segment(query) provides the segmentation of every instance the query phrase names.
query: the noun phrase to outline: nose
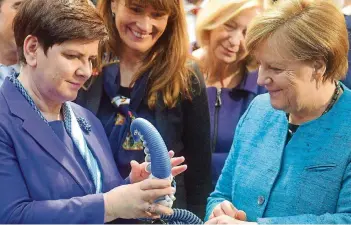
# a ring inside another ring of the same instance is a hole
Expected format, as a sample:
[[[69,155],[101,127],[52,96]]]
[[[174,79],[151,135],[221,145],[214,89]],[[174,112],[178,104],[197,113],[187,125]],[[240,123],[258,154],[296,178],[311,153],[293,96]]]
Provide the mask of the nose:
[[[229,35],[229,43],[231,46],[235,46],[240,45],[240,42],[244,40],[244,36],[242,32],[239,30],[236,30],[232,31]]]
[[[151,19],[149,15],[144,15],[142,16],[137,20],[136,25],[141,31],[147,33],[151,33],[152,31],[152,26]]]
[[[76,72],[76,74],[82,78],[87,79],[85,80],[89,79],[92,74],[92,63],[89,59],[87,62],[86,60],[84,64],[83,62]]]
[[[259,65],[258,75],[257,84],[261,86],[263,86],[271,84],[273,81],[269,76],[264,70],[261,65],[260,67]]]

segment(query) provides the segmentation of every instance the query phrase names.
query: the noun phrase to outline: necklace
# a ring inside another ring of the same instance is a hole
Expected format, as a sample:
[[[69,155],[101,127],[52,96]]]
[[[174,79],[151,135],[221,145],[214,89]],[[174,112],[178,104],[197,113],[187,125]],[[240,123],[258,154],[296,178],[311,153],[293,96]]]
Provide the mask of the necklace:
[[[336,87],[333,94],[332,98],[330,102],[326,108],[321,115],[322,116],[328,112],[334,105],[338,99],[341,93],[342,93],[342,89],[340,83],[335,81]],[[295,133],[299,126],[300,125],[297,125],[289,123],[288,126],[288,132],[291,137],[294,133]],[[289,121],[289,115],[287,112],[287,118]]]
[[[332,99],[321,116],[325,114],[333,107],[335,103],[338,99],[342,91],[342,89],[339,82],[336,82],[336,87],[334,93],[332,97]]]

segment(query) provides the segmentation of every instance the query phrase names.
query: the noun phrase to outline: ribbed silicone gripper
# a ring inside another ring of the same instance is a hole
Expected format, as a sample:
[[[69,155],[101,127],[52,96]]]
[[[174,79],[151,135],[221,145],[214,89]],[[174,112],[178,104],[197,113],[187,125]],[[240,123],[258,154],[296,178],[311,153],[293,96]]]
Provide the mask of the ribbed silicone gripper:
[[[148,121],[142,118],[136,118],[131,124],[130,129],[134,139],[136,140],[141,139],[146,141],[146,146],[149,150],[151,158],[151,172],[153,176],[160,179],[164,179],[168,178],[171,174],[171,165],[170,158],[168,154],[168,150],[165,143],[162,138],[160,134],[154,126]]]

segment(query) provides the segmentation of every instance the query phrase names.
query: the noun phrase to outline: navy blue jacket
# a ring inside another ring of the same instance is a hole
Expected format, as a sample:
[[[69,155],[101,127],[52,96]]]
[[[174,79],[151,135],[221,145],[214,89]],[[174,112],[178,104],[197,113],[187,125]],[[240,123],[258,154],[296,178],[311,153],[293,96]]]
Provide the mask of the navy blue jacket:
[[[131,119],[128,115],[129,111],[136,117],[141,117],[150,121],[159,131],[169,149],[175,151],[176,156],[184,156],[189,169],[183,174],[176,177],[177,187],[175,207],[182,208],[186,208],[201,217],[203,217],[205,210],[206,200],[211,190],[211,185],[210,166],[211,162],[210,139],[210,125],[206,89],[202,76],[193,76],[192,83],[192,89],[193,97],[192,101],[186,100],[182,100],[177,103],[176,107],[169,109],[163,103],[162,97],[160,95],[154,110],[150,110],[147,104],[147,90],[148,74],[144,74],[134,85],[131,94],[130,103],[127,107],[125,106],[116,107],[111,104],[111,99],[119,93],[120,85],[120,74],[118,64],[113,64],[104,67],[102,72],[87,90],[81,90],[76,101],[76,102],[92,111],[101,121],[109,138],[110,143],[117,165],[122,177],[128,176],[130,169],[130,160],[136,160],[143,163],[145,155],[143,151],[126,149],[124,145],[129,137],[128,135]]]
[[[24,223],[36,224],[41,223],[62,223],[71,224],[86,223],[91,224],[96,223],[100,224],[104,222],[104,202],[102,194],[95,194],[92,190],[93,182],[85,176],[83,161],[76,160],[74,152],[70,151],[50,127],[40,117],[32,108],[28,102],[7,77],[0,90],[0,202],[0,224],[13,223],[17,224]],[[117,186],[125,184],[118,171],[112,158],[112,152],[100,121],[88,111],[73,103],[72,108],[77,117],[83,117],[91,126],[92,130],[88,133],[83,133],[85,138],[97,160],[101,170],[103,183],[102,184],[103,192],[107,192]]]

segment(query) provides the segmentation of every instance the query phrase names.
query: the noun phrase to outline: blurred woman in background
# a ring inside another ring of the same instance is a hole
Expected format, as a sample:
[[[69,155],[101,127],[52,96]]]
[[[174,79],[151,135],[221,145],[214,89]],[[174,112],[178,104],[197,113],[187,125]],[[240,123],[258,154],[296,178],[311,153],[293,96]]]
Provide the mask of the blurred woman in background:
[[[198,66],[205,79],[209,104],[211,127],[212,174],[212,185],[215,186],[229,152],[235,132],[235,128],[241,116],[245,111],[253,98],[257,95],[265,92],[265,89],[257,85],[257,67],[254,61],[249,57],[245,48],[245,36],[247,27],[250,22],[261,10],[261,6],[259,2],[254,0],[211,0],[199,14],[196,28],[197,38],[201,48],[192,53],[198,60]]]

